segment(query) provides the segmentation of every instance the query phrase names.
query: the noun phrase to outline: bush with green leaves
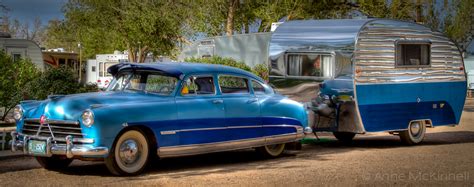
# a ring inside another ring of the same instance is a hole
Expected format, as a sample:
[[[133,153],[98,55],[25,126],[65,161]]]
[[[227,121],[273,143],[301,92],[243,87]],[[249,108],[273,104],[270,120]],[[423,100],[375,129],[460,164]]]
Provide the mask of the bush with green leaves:
[[[60,67],[58,68],[49,68],[39,76],[36,80],[32,82],[31,87],[32,90],[36,90],[33,93],[32,98],[37,99],[45,99],[49,95],[58,95],[58,94],[62,95],[79,93],[88,92],[94,92],[98,91],[97,85],[84,85],[78,82],[77,77],[72,69],[65,67]]]
[[[26,59],[21,59],[15,62],[12,57],[7,54],[2,50],[0,50],[0,107],[4,107],[4,112],[2,115],[0,120],[4,121],[8,113],[22,100],[29,99],[30,94],[32,91],[30,85],[39,75],[40,73],[33,63]]]
[[[268,67],[264,64],[257,64],[253,69],[244,63],[242,62],[237,61],[231,58],[225,58],[217,56],[212,56],[214,57],[206,58],[187,58],[183,61],[188,62],[204,63],[209,64],[217,64],[229,66],[234,67],[248,71],[253,73],[259,76],[263,79],[267,81],[268,81]]]
[[[4,112],[2,115],[0,120],[4,121],[10,111],[22,100],[41,100],[46,99],[48,95],[61,94],[69,94],[98,91],[97,85],[83,85],[79,83],[77,77],[73,71],[67,67],[51,68],[43,72],[39,71],[35,65],[29,59],[22,59],[15,61],[7,54],[3,51],[0,51],[0,107],[4,108]]]
[[[252,71],[252,72],[266,81],[270,80],[269,79],[269,69],[267,65],[265,64],[259,64],[255,65]]]

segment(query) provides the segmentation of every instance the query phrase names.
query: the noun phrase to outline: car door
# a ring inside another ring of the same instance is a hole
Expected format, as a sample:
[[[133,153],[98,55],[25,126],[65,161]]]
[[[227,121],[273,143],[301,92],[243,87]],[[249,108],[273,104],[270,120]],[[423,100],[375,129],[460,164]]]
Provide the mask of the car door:
[[[215,80],[213,75],[194,75],[185,78],[180,90],[176,97],[176,101],[178,116],[177,128],[176,132],[179,136],[180,141],[180,145],[184,146],[188,145],[192,146],[193,145],[199,146],[199,144],[215,143],[216,142],[225,141],[226,133],[224,106],[223,99],[217,94]]]
[[[260,106],[258,98],[252,93],[249,85],[249,79],[245,77],[223,74],[218,75],[219,90],[224,101],[226,122],[230,134],[229,138],[233,140],[237,140],[257,138],[262,136],[260,114]]]

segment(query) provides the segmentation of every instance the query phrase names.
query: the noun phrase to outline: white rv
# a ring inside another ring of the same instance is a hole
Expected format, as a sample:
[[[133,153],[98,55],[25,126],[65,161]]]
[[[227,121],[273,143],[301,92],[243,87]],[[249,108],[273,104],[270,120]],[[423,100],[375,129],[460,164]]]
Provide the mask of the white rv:
[[[117,64],[121,62],[128,62],[128,53],[123,53],[115,50],[113,54],[97,54],[95,59],[91,59],[87,60],[86,75],[86,84],[97,84],[98,88],[102,89],[106,88],[113,78],[112,75],[107,72],[107,69],[111,66]],[[161,62],[168,62],[173,61],[169,57],[165,56],[161,56],[153,57],[152,55],[148,55],[145,59],[144,63]]]
[[[122,54],[119,52],[114,52],[114,54],[100,54],[96,55],[96,59],[91,59],[87,60],[86,82],[89,84],[98,84],[96,85],[101,89],[106,88],[112,79],[113,78],[111,74],[107,73],[107,69],[111,66],[117,64],[121,61],[127,61],[128,59],[128,54]]]

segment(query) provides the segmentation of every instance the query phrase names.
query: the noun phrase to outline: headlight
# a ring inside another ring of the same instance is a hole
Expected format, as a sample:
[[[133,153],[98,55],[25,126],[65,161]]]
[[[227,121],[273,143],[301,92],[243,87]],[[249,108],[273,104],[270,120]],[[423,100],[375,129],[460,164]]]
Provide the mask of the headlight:
[[[88,127],[92,126],[92,125],[94,122],[94,116],[92,111],[91,110],[87,110],[83,112],[82,117],[82,121],[84,125]]]
[[[15,106],[13,113],[13,115],[14,119],[18,121],[18,120],[22,119],[23,115],[23,109],[20,105],[16,105],[18,106]]]

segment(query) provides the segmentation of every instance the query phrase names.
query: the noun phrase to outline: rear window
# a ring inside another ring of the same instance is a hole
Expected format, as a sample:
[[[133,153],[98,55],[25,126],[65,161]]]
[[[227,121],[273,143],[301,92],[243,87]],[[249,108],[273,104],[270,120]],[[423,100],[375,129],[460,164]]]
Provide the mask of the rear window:
[[[429,67],[431,63],[430,56],[430,48],[431,46],[429,42],[425,41],[397,41],[396,46],[396,67]]]

